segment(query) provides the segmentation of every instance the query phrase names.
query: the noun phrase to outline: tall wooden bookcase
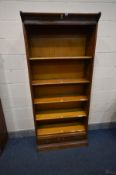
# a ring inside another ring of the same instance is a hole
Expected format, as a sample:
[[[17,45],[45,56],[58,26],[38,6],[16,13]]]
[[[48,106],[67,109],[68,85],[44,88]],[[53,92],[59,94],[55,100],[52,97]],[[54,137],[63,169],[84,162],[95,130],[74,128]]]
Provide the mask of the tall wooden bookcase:
[[[38,150],[44,150],[68,147],[71,147],[83,145],[87,145],[88,120],[89,112],[90,98],[92,78],[93,67],[95,50],[98,21],[100,17],[101,13],[91,14],[71,14],[49,13],[28,13],[20,12],[23,28],[26,50],[30,85],[32,100],[34,121],[35,125],[35,130]]]

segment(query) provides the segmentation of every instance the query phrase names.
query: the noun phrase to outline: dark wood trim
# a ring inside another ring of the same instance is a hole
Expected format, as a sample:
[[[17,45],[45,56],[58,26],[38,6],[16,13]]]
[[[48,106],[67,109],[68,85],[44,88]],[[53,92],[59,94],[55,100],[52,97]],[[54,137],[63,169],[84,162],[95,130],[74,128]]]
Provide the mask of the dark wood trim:
[[[0,101],[0,152],[1,154],[5,146],[8,139],[8,134],[7,130],[4,116],[2,107],[1,100]]]
[[[61,21],[62,24],[66,24],[64,23],[70,21],[70,24],[73,24],[74,22],[74,21],[78,23],[78,25],[80,21],[80,24],[84,24],[85,22],[85,26],[87,24],[93,24],[91,23],[95,24],[97,23],[101,15],[101,12],[97,13],[34,13],[24,12],[20,11],[20,14],[23,22],[29,24],[29,20],[31,25],[31,21],[33,25],[35,21],[36,24],[37,20],[39,23],[39,21],[43,22],[45,21],[47,22],[51,22],[55,21],[55,23],[59,22],[58,25]],[[62,21],[63,19],[63,23]]]

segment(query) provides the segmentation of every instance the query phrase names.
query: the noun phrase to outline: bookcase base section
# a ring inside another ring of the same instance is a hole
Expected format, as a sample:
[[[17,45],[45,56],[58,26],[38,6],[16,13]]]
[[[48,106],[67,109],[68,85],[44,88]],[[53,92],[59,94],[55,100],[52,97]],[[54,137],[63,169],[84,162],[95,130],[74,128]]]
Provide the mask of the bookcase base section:
[[[60,143],[46,144],[38,145],[37,147],[37,151],[43,151],[54,150],[66,148],[76,147],[83,146],[87,146],[88,144],[88,140],[86,139],[84,140],[76,141]]]

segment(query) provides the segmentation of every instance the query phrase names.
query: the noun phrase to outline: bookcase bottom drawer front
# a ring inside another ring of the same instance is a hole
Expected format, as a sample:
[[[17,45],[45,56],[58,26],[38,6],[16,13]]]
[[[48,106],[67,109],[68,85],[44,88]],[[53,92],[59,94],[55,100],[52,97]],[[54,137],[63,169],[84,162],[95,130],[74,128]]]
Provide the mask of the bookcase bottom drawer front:
[[[83,146],[87,146],[88,144],[88,140],[87,139],[83,139],[81,140],[76,141],[64,142],[55,143],[47,144],[41,144],[37,146],[37,151],[43,151],[54,150],[66,148],[77,147]]]
[[[86,139],[86,135],[83,131],[83,133],[78,133],[80,134],[76,133],[62,134],[50,135],[46,136],[38,137],[38,144],[46,144],[57,143],[71,141],[76,141]]]

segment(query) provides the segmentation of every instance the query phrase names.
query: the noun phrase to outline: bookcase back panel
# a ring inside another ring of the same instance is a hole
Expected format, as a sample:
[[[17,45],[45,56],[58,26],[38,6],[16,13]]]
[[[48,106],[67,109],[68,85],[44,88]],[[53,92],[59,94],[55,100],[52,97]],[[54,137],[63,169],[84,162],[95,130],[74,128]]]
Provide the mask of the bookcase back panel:
[[[35,97],[37,98],[42,97],[53,97],[58,96],[73,95],[83,95],[81,94],[85,95],[84,94],[85,85],[81,85],[82,84],[78,85],[59,85],[55,86],[57,85],[43,86],[36,86],[33,88],[34,96]]]
[[[43,125],[43,128],[45,124],[51,124],[51,126],[47,126],[50,127],[52,127],[52,124],[54,125],[55,124],[69,124],[70,126],[71,123],[78,122],[83,124],[85,122],[86,118],[82,117],[77,117],[77,119],[75,115],[75,118],[65,118],[57,120],[58,119],[54,120],[49,121],[51,120],[47,121],[49,120],[43,121],[41,121],[37,122],[37,126],[42,128]],[[59,112],[58,109],[57,112]],[[77,124],[78,126],[78,123]]]
[[[43,104],[35,105],[36,112],[37,111],[43,111],[50,110],[54,110],[61,109],[59,110],[64,109],[68,109],[81,108],[85,106],[86,104],[86,102],[66,102],[68,103],[61,102],[63,103],[58,102],[60,103],[55,103]]]
[[[66,79],[73,78],[82,78],[84,75],[84,65],[85,65],[83,61],[73,60],[66,60],[68,61],[62,60],[51,60],[53,61],[48,60],[42,61],[44,60],[37,62],[33,62],[31,68],[32,74],[32,78],[33,80],[46,79],[63,79],[68,78]]]
[[[72,56],[81,56],[85,55],[86,35],[76,35],[70,36],[55,35],[57,36],[51,35],[43,36],[39,35],[35,36],[34,34],[34,36],[30,38],[30,56],[33,57],[49,57]]]
[[[27,25],[25,26],[29,36],[31,37],[43,35],[46,36],[57,35],[58,37],[58,35],[63,36],[72,36],[76,35],[74,36],[80,35],[78,36],[87,35],[93,31],[96,26],[92,25],[94,26],[86,25],[86,28],[83,24],[82,26],[80,25],[62,25],[64,26],[60,25],[45,25],[47,26],[37,25],[39,26],[32,24],[34,25]]]

